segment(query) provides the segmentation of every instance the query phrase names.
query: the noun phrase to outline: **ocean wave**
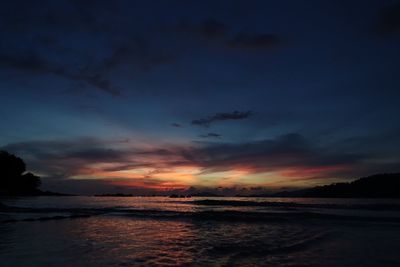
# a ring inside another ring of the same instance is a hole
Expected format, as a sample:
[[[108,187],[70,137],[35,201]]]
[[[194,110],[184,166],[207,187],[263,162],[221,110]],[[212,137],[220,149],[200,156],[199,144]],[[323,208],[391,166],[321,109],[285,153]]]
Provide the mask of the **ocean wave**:
[[[241,211],[207,211],[187,212],[165,211],[143,210],[130,210],[128,211],[120,212],[119,215],[123,216],[134,217],[164,219],[180,219],[203,220],[223,221],[234,222],[266,222],[264,223],[273,222],[299,222],[303,220],[329,220],[333,221],[337,220],[342,221],[357,221],[380,222],[393,222],[400,223],[400,217],[376,217],[368,216],[346,215],[328,214],[324,213],[312,212],[263,212]]]
[[[191,202],[196,205],[203,206],[221,206],[244,207],[266,207],[289,208],[311,208],[334,209],[347,209],[368,210],[377,211],[381,210],[388,211],[400,211],[400,204],[310,204],[290,202],[280,202],[252,201],[230,200],[221,200],[207,199],[205,200],[195,200]]]
[[[86,214],[75,214],[73,215],[60,215],[52,216],[36,217],[32,217],[17,219],[13,218],[1,220],[3,221],[0,222],[5,223],[23,222],[40,221],[58,220],[67,219],[86,218],[90,217],[92,215]]]
[[[275,222],[299,222],[307,220],[356,221],[379,222],[391,222],[400,223],[400,217],[356,216],[358,215],[343,215],[313,212],[309,211],[287,212],[275,212],[237,211],[230,210],[218,211],[175,211],[148,209],[147,210],[139,209],[102,208],[98,209],[73,209],[37,208],[28,208],[8,207],[0,209],[1,214],[36,214],[36,216],[29,217],[21,219],[9,218],[0,221],[4,222],[31,221],[38,221],[55,220],[77,218],[85,218],[93,216],[112,216],[142,219],[175,220],[210,220],[215,221],[238,222],[272,223]],[[44,214],[38,217],[37,214]],[[58,215],[62,213],[67,215]]]
[[[233,243],[229,243],[218,244],[209,249],[209,253],[216,255],[220,254],[225,255],[227,252],[232,253],[238,258],[249,257],[256,255],[271,255],[284,254],[291,253],[304,250],[334,236],[336,234],[332,231],[323,232],[317,233],[311,236],[293,240],[285,242],[285,243],[279,246],[269,246],[265,244],[260,244],[254,241],[248,242]]]

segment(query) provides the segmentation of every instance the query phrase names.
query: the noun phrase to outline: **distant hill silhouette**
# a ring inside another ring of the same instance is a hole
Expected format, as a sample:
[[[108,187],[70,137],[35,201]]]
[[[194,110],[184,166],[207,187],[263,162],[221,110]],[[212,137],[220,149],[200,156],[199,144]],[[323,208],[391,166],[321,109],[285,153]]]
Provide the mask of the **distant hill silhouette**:
[[[221,197],[221,195],[214,193],[205,191],[203,192],[198,192],[191,195],[191,196],[196,197]]]
[[[271,196],[278,197],[311,197],[334,198],[400,198],[400,173],[394,173],[390,174],[378,174],[358,179],[352,182],[344,183],[337,183],[329,185],[315,187],[301,190],[280,192]]]
[[[117,193],[107,193],[109,194],[105,193],[107,194],[96,194],[93,196],[100,197],[132,197],[135,195],[131,194]]]
[[[37,188],[41,185],[41,181],[39,177],[29,172],[26,172],[26,165],[22,159],[5,151],[0,151],[0,196],[15,196],[38,195],[45,195],[49,196],[56,195],[64,195],[47,191],[43,192]]]

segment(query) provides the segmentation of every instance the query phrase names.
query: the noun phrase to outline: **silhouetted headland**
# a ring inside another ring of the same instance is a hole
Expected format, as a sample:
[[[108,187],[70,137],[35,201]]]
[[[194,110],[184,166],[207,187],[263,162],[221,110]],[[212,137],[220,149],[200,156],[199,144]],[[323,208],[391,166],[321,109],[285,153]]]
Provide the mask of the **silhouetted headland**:
[[[221,195],[215,193],[204,191],[205,192],[200,192],[192,194],[192,196],[197,197],[221,197]]]
[[[191,195],[183,195],[173,194],[168,197],[170,198],[191,198]]]
[[[100,197],[132,197],[135,195],[131,194],[117,193],[110,193],[106,194],[96,194],[93,196]]]
[[[42,191],[38,188],[41,184],[40,177],[35,175],[30,172],[26,172],[26,165],[24,161],[20,158],[5,151],[0,151],[0,196],[66,196],[66,194],[56,193],[48,191]]]
[[[336,183],[328,185],[293,191],[284,191],[269,196],[278,197],[307,197],[330,198],[400,198],[400,173],[393,173],[391,174],[378,174],[358,179],[354,181],[346,183]]]

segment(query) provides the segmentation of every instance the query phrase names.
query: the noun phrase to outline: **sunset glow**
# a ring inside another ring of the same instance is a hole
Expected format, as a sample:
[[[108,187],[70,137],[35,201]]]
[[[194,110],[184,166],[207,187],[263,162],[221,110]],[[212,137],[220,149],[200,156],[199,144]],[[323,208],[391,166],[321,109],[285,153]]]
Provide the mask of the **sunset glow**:
[[[348,16],[342,9],[359,10],[359,4],[348,5],[316,3],[304,6],[293,1],[294,8],[288,9],[284,3],[224,4],[179,3],[174,4],[160,3],[155,16],[152,3],[131,3],[127,1],[114,6],[110,3],[80,4],[75,1],[62,1],[44,8],[24,4],[24,14],[12,17],[8,14],[20,14],[17,5],[1,16],[3,35],[0,56],[1,87],[0,126],[0,149],[24,158],[29,168],[42,177],[43,188],[55,191],[70,190],[78,194],[121,192],[150,195],[175,189],[195,191],[226,191],[234,195],[241,189],[271,192],[287,188],[299,188],[349,180],[379,172],[397,172],[400,160],[399,148],[398,105],[399,80],[395,74],[399,60],[396,29],[388,27],[378,11],[387,5],[378,3],[365,5],[359,17]],[[239,16],[229,12],[231,5],[247,15]],[[295,10],[303,10],[300,16]]]

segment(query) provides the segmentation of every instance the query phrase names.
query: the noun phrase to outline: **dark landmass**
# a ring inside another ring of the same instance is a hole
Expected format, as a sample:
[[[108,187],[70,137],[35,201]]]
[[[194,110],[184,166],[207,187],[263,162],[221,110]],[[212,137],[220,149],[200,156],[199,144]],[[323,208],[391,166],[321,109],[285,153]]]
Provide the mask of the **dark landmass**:
[[[400,173],[393,173],[391,174],[378,174],[358,179],[354,181],[346,183],[334,183],[334,184],[293,191],[285,191],[270,195],[264,195],[262,196],[275,197],[307,197],[330,198],[400,198]]]
[[[214,193],[208,192],[199,192],[197,193],[192,194],[193,197],[220,197],[222,196]]]
[[[170,198],[191,198],[191,195],[181,195],[173,194],[168,197]]]
[[[38,188],[41,184],[40,177],[35,175],[30,172],[26,172],[26,165],[22,159],[5,151],[0,151],[0,196],[70,196],[67,194],[56,193],[48,191],[43,191]]]
[[[111,193],[109,194],[97,194],[93,196],[100,197],[132,197],[135,195],[131,194],[116,193],[112,194]]]
[[[77,196],[73,194],[60,193],[58,192],[47,191],[43,191],[39,190],[39,195],[37,196]]]
[[[31,196],[77,196],[72,194],[61,193],[49,191],[44,191],[37,189],[39,190],[37,190],[30,192],[0,192],[0,198],[1,196],[8,197],[12,197]]]

